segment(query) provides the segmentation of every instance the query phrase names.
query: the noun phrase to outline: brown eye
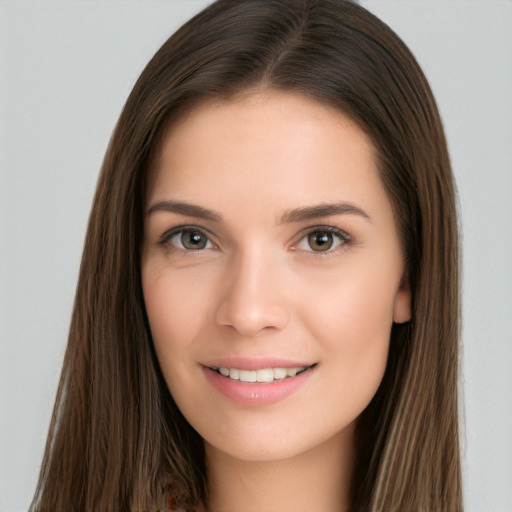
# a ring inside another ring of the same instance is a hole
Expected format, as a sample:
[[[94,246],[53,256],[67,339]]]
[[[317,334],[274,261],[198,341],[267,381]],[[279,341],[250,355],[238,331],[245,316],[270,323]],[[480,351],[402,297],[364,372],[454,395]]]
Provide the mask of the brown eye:
[[[309,246],[313,251],[318,252],[326,251],[332,248],[334,241],[334,236],[332,232],[326,231],[316,231],[310,233],[307,237]]]
[[[181,231],[180,238],[180,242],[184,249],[191,250],[200,250],[206,248],[208,243],[208,239],[202,231],[186,229]]]

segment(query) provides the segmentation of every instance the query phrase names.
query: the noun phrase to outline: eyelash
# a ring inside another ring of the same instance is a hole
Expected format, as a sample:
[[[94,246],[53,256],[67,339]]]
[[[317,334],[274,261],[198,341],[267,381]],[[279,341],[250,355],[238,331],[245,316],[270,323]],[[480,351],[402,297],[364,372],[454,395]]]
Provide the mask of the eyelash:
[[[342,250],[346,249],[348,245],[353,241],[350,235],[341,229],[330,226],[315,226],[307,229],[301,236],[298,242],[294,244],[293,249],[297,248],[300,244],[304,242],[308,245],[308,237],[315,234],[321,234],[325,233],[338,240],[336,241],[332,241],[332,245],[328,247],[328,249],[324,251],[315,251],[310,245],[310,249],[304,249],[305,252],[318,256],[327,256],[337,254]]]
[[[203,247],[199,249],[188,249],[184,247],[180,247],[173,243],[172,239],[181,235],[182,237],[185,232],[196,233],[203,236],[207,239],[207,244],[213,244],[214,248],[218,247],[212,242],[210,237],[204,229],[194,226],[179,226],[168,231],[163,234],[158,241],[158,245],[166,247],[169,247],[174,250],[181,251],[185,253],[198,253],[206,249],[210,249],[213,247]]]
[[[163,234],[158,241],[158,245],[189,254],[196,254],[201,252],[206,249],[214,249],[218,247],[211,239],[207,232],[202,228],[195,226],[179,226],[168,231]],[[310,245],[309,249],[303,249],[304,252],[320,256],[325,256],[335,254],[344,249],[352,242],[351,236],[341,229],[330,226],[315,226],[308,229],[302,233],[297,243],[292,246],[293,251],[297,249],[302,242],[308,243],[307,239],[310,235],[325,233],[338,241],[334,240],[327,250],[321,250],[315,251]],[[180,247],[175,243],[171,242],[173,238],[180,236],[187,232],[196,233],[205,237],[207,246],[196,249],[188,249],[184,247]]]

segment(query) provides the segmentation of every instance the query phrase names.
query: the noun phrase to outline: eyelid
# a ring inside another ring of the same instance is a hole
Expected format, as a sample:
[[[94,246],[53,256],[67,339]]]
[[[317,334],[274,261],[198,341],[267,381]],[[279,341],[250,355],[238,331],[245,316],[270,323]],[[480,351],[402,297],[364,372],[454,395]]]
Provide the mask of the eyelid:
[[[189,253],[201,252],[207,249],[217,248],[217,244],[213,240],[209,230],[199,226],[187,224],[174,227],[165,231],[159,238],[157,244],[163,246],[172,246],[172,249]],[[180,247],[175,244],[171,243],[171,239],[182,232],[187,230],[192,231],[196,231],[200,233],[205,236],[208,240],[207,244],[211,244],[211,247],[206,247],[202,249],[188,249]]]
[[[296,242],[292,246],[292,250],[299,250],[316,255],[327,255],[335,253],[341,249],[343,249],[352,242],[352,236],[345,231],[337,227],[326,225],[316,225],[303,230],[299,235]],[[339,243],[325,251],[315,251],[312,249],[301,249],[297,246],[306,239],[311,234],[316,232],[327,232],[335,236],[339,239]]]
[[[345,231],[335,226],[323,225],[315,225],[302,230],[296,238],[296,242],[293,243],[291,249],[298,250],[316,255],[326,255],[335,253],[339,250],[344,248],[352,242],[352,236]],[[201,252],[207,249],[214,249],[219,247],[213,238],[212,233],[207,229],[196,225],[186,224],[173,227],[165,231],[158,239],[157,244],[161,246],[166,246],[178,251],[182,251],[186,253],[194,253]],[[315,251],[312,249],[302,249],[297,246],[302,242],[311,234],[316,232],[328,232],[338,238],[339,242],[335,246],[324,251]],[[171,238],[187,230],[197,231],[207,237],[208,243],[212,245],[198,250],[182,248],[175,244],[170,242]]]

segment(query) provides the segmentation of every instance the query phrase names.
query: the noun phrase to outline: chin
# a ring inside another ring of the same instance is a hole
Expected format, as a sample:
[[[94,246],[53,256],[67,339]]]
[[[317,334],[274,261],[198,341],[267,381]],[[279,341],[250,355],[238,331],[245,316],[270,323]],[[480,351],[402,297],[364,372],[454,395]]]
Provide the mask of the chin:
[[[209,432],[202,436],[205,441],[206,456],[213,456],[220,453],[231,458],[247,462],[268,462],[284,460],[307,455],[319,450],[332,449],[332,444],[341,445],[346,441],[349,446],[353,446],[354,421],[348,421],[344,424],[333,426],[329,429],[324,425],[306,423],[304,422],[284,423],[275,421],[271,423],[266,418],[265,423],[257,422],[239,424],[230,426],[217,433]]]

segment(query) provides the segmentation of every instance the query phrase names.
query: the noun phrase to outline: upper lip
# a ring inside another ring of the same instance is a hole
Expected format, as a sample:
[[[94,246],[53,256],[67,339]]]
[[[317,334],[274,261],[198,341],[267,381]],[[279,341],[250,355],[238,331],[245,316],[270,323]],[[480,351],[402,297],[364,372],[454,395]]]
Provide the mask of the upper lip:
[[[232,356],[230,357],[226,357],[214,359],[200,363],[204,366],[211,368],[236,368],[242,370],[255,370],[269,368],[284,368],[307,367],[312,366],[314,363],[278,357],[258,357],[236,356]]]

